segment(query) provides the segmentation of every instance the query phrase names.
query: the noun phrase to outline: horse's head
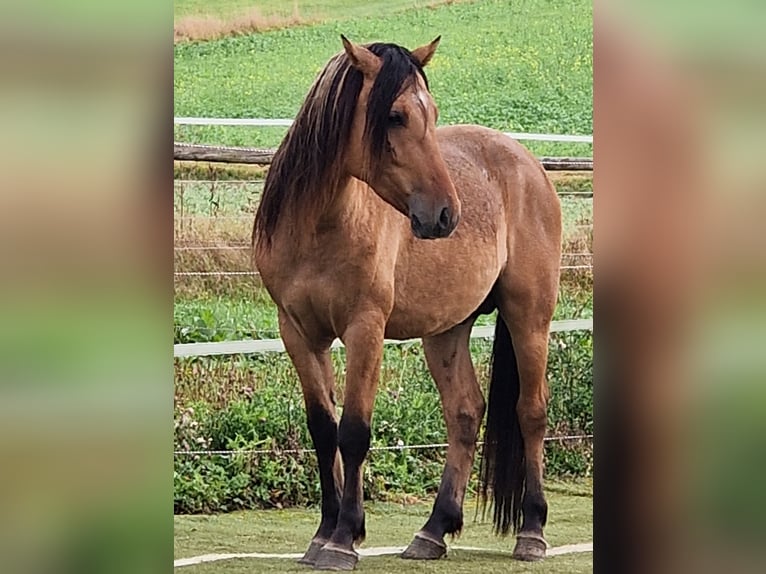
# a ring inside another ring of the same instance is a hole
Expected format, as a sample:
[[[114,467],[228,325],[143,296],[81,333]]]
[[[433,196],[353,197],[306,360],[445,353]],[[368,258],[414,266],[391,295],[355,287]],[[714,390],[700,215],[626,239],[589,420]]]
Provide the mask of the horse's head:
[[[449,236],[459,222],[461,205],[438,146],[436,134],[437,107],[429,91],[423,68],[432,58],[440,38],[411,52],[399,46],[388,44],[355,45],[342,36],[345,51],[351,65],[362,73],[364,79],[355,110],[355,118],[349,134],[347,168],[352,175],[367,182],[379,196],[409,218],[414,235],[425,240]]]

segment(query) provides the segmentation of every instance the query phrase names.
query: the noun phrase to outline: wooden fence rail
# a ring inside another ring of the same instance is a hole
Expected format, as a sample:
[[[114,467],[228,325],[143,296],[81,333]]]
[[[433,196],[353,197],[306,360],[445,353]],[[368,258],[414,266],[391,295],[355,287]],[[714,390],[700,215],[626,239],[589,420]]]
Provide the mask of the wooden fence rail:
[[[253,148],[191,144],[174,142],[174,159],[184,161],[199,161],[264,165],[270,165],[276,149]],[[539,159],[547,171],[593,171],[593,159],[582,157],[540,157]]]

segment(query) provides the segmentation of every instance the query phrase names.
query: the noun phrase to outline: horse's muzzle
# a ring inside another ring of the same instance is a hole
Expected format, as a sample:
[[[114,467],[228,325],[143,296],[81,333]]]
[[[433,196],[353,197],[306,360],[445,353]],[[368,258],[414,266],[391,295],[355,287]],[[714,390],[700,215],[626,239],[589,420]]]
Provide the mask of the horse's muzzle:
[[[435,239],[448,237],[454,230],[460,220],[459,205],[456,210],[446,202],[439,202],[427,203],[417,196],[413,196],[408,203],[410,223],[413,234],[420,239]]]

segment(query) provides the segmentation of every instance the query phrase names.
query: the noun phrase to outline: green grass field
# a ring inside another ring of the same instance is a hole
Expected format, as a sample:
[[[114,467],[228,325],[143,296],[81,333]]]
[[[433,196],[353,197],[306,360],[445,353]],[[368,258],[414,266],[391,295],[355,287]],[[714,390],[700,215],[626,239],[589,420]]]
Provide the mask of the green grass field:
[[[330,57],[341,50],[340,33],[358,42],[390,41],[414,48],[441,34],[442,43],[427,71],[432,91],[440,110],[440,124],[476,123],[503,130],[572,134],[592,134],[592,10],[590,1],[530,0],[516,4],[497,0],[481,0],[476,2],[442,5],[432,9],[407,10],[395,14],[382,10],[377,17],[359,17],[198,43],[183,43],[175,45],[174,108],[175,116],[293,118],[313,80]],[[285,128],[176,126],[175,137],[179,141],[275,147],[282,138]],[[592,155],[592,146],[579,144],[530,143],[530,149],[541,155]]]
[[[319,510],[288,510],[248,511],[206,516],[178,516],[174,517],[175,533],[174,559],[213,553],[288,553],[304,551],[318,523]],[[462,535],[451,544],[460,546],[485,548],[496,552],[481,553],[463,550],[452,550],[445,560],[427,563],[403,561],[394,556],[362,558],[356,571],[374,573],[442,572],[448,574],[475,572],[485,573],[505,571],[522,572],[570,573],[591,572],[593,568],[593,555],[587,553],[550,557],[541,563],[529,564],[513,561],[504,553],[512,550],[514,540],[495,537],[488,522],[473,520],[476,506],[475,500],[467,500],[465,506],[466,523]],[[546,490],[551,514],[545,536],[552,547],[592,541],[592,485],[588,480],[575,483],[551,483]],[[413,533],[422,527],[430,512],[432,501],[428,500],[414,504],[366,503],[367,538],[362,547],[403,546],[409,543]],[[181,570],[190,574],[262,572],[266,573],[310,571],[289,559],[236,559],[185,567]]]

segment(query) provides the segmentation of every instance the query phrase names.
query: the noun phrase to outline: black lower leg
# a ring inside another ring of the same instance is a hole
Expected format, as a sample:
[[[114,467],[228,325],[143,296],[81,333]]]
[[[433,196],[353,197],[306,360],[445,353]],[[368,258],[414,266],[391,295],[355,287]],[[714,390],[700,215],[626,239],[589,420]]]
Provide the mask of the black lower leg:
[[[536,472],[528,472],[526,479],[526,488],[522,503],[523,520],[521,532],[530,532],[542,535],[543,528],[547,521],[547,503],[544,497],[541,482]]]
[[[458,494],[456,490],[456,470],[447,465],[444,470],[441,482],[431,515],[422,530],[431,535],[438,540],[442,539],[445,534],[457,534],[462,530],[463,522],[463,514],[461,506],[458,501]]]
[[[338,519],[338,523],[331,540],[335,544],[349,546],[364,539],[366,533],[362,500],[362,479],[361,468],[369,448],[371,434],[369,424],[360,418],[344,415],[339,426],[338,437],[339,448],[343,459],[345,481]]]
[[[333,472],[337,449],[338,437],[338,426],[332,414],[321,405],[307,407],[307,423],[317,454],[322,496],[320,525],[316,533],[315,538],[329,539],[337,525],[342,487]]]

